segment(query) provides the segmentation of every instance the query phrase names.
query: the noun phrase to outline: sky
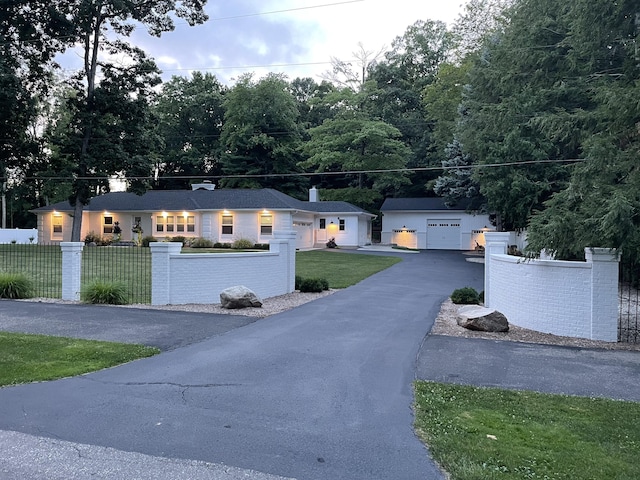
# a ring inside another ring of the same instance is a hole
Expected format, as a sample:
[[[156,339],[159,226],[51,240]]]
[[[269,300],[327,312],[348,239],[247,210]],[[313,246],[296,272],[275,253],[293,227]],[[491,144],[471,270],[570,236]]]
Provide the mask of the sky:
[[[143,28],[137,28],[130,40],[156,60],[165,80],[174,75],[188,76],[191,71],[211,72],[223,83],[230,85],[242,74],[253,72],[258,78],[270,72],[285,73],[290,79],[309,76],[320,82],[323,73],[329,70],[332,57],[348,62],[361,43],[366,51],[377,52],[390,45],[394,38],[403,34],[407,27],[419,20],[441,20],[450,25],[462,11],[463,0],[235,0],[209,0],[205,9],[210,18],[205,24],[191,27],[182,20],[177,20],[175,31],[164,33],[161,38],[150,37]],[[68,53],[63,63],[66,68],[79,68],[81,64],[78,54]]]

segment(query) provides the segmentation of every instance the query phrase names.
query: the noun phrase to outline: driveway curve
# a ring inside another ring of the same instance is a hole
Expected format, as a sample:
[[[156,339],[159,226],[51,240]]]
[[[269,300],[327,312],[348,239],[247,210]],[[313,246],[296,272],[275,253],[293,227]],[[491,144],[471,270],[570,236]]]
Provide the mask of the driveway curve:
[[[187,344],[176,337],[179,347],[153,357],[80,377],[0,389],[0,429],[159,457],[211,462],[297,479],[408,480],[444,478],[413,431],[412,392],[417,353],[436,316],[441,302],[456,288],[467,286],[482,288],[483,266],[466,262],[461,252],[427,252],[404,256],[404,261],[347,289],[286,312]],[[178,338],[188,317],[172,312],[144,311],[163,323],[175,322]],[[203,322],[218,322],[218,316],[201,316]],[[103,309],[106,323],[115,309]],[[126,310],[118,310],[118,315],[127,315]]]

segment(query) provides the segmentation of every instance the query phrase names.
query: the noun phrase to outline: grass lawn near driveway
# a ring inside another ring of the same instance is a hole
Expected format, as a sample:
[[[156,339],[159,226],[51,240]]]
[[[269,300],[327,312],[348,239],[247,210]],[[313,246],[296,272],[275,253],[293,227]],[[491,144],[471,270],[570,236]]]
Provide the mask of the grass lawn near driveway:
[[[445,384],[419,381],[415,385],[416,432],[428,447],[433,457],[450,475],[451,480],[505,479],[545,479],[616,480],[640,478],[640,403],[519,391]]]
[[[99,370],[160,353],[160,349],[140,345],[88,340],[40,335],[0,332],[0,386],[58,379]]]

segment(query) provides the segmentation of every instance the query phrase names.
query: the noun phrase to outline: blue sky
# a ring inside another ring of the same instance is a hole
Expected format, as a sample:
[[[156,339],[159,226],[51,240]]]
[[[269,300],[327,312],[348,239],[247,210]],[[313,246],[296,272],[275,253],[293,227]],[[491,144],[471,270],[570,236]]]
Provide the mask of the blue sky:
[[[174,74],[188,76],[190,71],[197,70],[212,72],[224,83],[232,84],[243,73],[254,72],[257,77],[270,72],[282,72],[292,79],[299,76],[310,76],[319,81],[322,73],[330,69],[330,58],[335,57],[345,61],[351,59],[360,41],[367,51],[376,51],[389,46],[395,37],[403,34],[407,27],[418,20],[441,20],[451,24],[462,10],[463,0],[282,0],[236,0],[232,1],[210,0],[205,8],[211,20],[194,28],[181,21],[177,22],[175,31],[163,34],[161,38],[150,37],[143,29],[137,29],[130,39],[155,59],[167,79]],[[69,52],[62,62],[66,69],[80,68],[80,58]]]

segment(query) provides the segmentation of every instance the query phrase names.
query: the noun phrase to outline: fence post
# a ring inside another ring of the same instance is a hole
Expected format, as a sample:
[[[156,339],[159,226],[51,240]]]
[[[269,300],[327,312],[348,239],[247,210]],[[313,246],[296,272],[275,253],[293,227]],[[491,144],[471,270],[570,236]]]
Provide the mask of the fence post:
[[[180,254],[182,243],[178,242],[150,242],[149,245],[151,253],[151,305],[165,305],[170,304],[171,298],[171,282],[170,259],[170,255]]]
[[[296,244],[297,233],[293,228],[291,215],[286,215],[284,214],[279,216],[278,228],[273,232],[274,242],[280,244],[279,250],[281,255],[285,255],[287,259],[286,280],[287,293],[295,292],[295,274]]]
[[[616,249],[589,247],[585,249],[585,257],[587,262],[592,264],[591,285],[591,339],[612,342],[616,342],[618,338],[618,280],[620,255]]]
[[[486,307],[491,308],[491,255],[496,254],[506,254],[510,237],[510,232],[485,232],[485,258],[484,281],[484,303]]]
[[[60,244],[62,255],[62,300],[80,301],[82,261],[82,251],[84,246],[84,242],[61,242]]]

